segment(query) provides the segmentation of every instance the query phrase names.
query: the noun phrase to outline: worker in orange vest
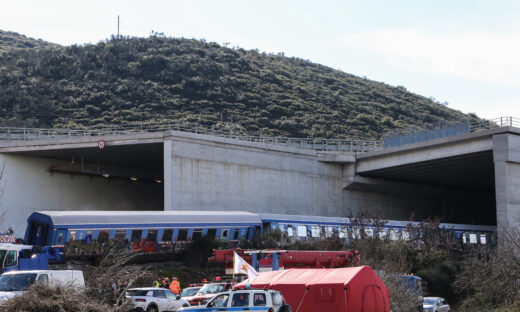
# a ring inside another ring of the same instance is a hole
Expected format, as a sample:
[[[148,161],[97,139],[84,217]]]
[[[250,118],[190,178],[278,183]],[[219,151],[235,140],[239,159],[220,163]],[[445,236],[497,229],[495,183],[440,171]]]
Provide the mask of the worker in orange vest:
[[[174,294],[179,295],[181,291],[180,285],[176,277],[173,277],[172,282],[170,284],[170,289]]]

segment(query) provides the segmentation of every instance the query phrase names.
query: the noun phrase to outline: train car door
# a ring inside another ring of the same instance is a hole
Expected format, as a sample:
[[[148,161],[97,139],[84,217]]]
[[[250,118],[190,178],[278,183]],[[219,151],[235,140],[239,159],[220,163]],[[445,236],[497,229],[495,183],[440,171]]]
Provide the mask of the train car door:
[[[58,230],[55,232],[54,243],[55,247],[64,247],[66,239],[67,232],[66,228],[65,230]]]

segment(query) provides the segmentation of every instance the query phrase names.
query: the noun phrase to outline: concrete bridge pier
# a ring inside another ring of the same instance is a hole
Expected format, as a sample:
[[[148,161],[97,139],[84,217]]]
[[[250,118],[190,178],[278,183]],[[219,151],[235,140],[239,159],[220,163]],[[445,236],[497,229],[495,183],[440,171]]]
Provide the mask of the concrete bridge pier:
[[[493,153],[495,173],[496,206],[497,222],[497,228],[498,236],[501,237],[507,229],[520,229],[520,136],[511,134],[498,134],[493,137]]]

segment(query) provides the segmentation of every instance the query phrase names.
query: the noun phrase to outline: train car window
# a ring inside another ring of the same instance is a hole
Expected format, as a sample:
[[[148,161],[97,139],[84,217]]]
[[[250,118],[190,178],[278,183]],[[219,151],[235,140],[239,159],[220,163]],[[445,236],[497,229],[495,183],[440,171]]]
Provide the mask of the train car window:
[[[307,226],[301,225],[297,227],[297,233],[298,237],[307,237]]]
[[[402,240],[408,240],[410,239],[410,235],[408,231],[406,230],[402,230],[401,232],[401,236]]]
[[[227,240],[229,237],[229,231],[228,229],[224,229],[223,231],[222,229],[221,239],[223,240]]]
[[[240,229],[234,229],[233,238],[233,240],[238,240],[240,235],[239,236],[240,232]]]
[[[374,233],[374,230],[372,229],[365,229],[365,233],[367,236],[368,237],[373,237]]]
[[[246,231],[245,237],[247,238],[245,239],[251,239],[252,233],[252,228],[248,227]]]
[[[294,232],[292,226],[288,226],[287,231],[287,233],[289,237],[293,237],[294,236]]]
[[[389,232],[389,239],[392,240],[398,240],[399,236],[398,234],[398,230],[396,229],[390,229]]]
[[[97,242],[98,241],[100,243],[104,243],[108,241],[109,237],[109,231],[106,231],[102,230],[104,231],[99,231],[98,236]]]
[[[90,244],[92,240],[93,235],[93,231],[87,231],[85,237],[85,242],[86,244]]]
[[[314,238],[319,238],[321,233],[321,228],[318,226],[312,226],[311,229],[311,236]]]
[[[65,233],[61,232],[59,233],[58,234],[58,238],[57,236],[56,244],[59,245],[63,244],[64,242],[63,243],[64,234]]]
[[[163,231],[162,241],[166,242],[167,241],[171,241],[173,237],[173,230],[171,229],[167,229]]]
[[[216,237],[216,229],[208,229],[207,234],[206,234],[209,239],[215,239]]]
[[[147,241],[156,241],[157,239],[158,234],[158,230],[148,230],[147,237]]]
[[[348,229],[344,227],[340,227],[338,233],[338,237],[342,239],[344,239],[348,238]]]
[[[326,227],[325,228],[325,236],[329,238],[332,237],[332,236],[334,232],[334,230],[332,226],[328,226]]]
[[[125,230],[116,230],[114,238],[117,240],[121,241],[125,241],[127,238],[127,231]]]
[[[69,236],[69,237],[68,241],[70,242],[71,241],[75,241],[76,239],[76,231],[70,231]]]
[[[142,234],[142,230],[133,230],[131,236],[131,242],[138,242],[138,244],[141,240]]]
[[[188,237],[188,230],[186,229],[180,229],[178,233],[177,240],[182,241],[186,241]]]
[[[483,245],[487,244],[487,238],[486,234],[481,234],[480,237],[480,244],[484,244]]]
[[[470,244],[476,244],[477,242],[477,234],[471,233],[469,236],[469,240]]]
[[[378,233],[379,239],[384,240],[386,238],[387,234],[386,230],[384,229],[380,229]]]
[[[194,240],[197,240],[201,238],[202,236],[202,229],[194,229],[192,236],[193,241]]]
[[[462,236],[462,240],[463,244],[466,244],[467,242],[467,233],[463,233]]]

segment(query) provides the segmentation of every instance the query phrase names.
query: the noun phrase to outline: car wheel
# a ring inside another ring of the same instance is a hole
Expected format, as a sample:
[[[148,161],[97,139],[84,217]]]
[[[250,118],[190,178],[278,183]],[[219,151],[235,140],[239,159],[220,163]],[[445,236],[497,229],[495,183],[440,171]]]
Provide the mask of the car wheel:
[[[154,305],[150,305],[147,309],[146,312],[159,312],[158,308],[156,308],[158,307]]]

